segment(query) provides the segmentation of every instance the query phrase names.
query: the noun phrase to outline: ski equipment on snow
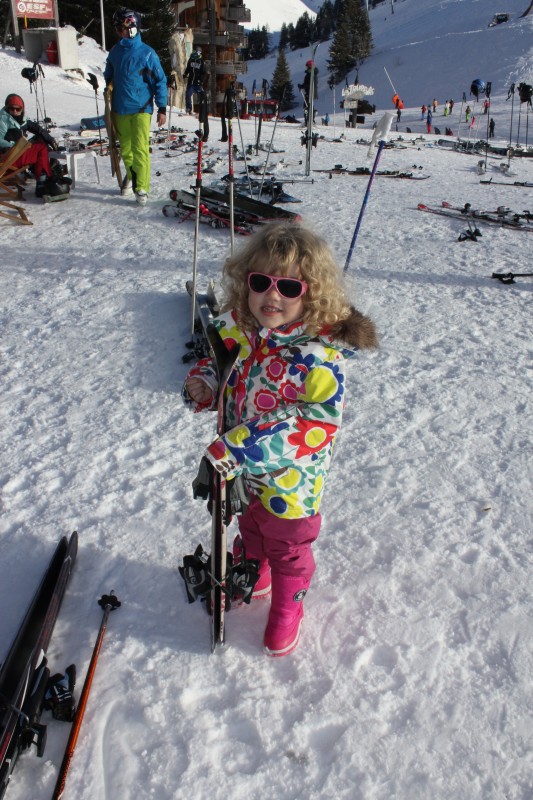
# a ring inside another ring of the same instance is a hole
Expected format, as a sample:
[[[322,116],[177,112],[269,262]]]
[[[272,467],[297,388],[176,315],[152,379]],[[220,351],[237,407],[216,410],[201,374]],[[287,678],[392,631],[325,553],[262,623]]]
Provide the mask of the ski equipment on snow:
[[[371,155],[373,149],[377,144],[377,152],[369,179],[361,208],[348,253],[344,267],[344,272],[347,272],[353,252],[370,193],[371,188],[377,169],[385,143],[391,127],[393,116],[392,112],[385,112],[385,113],[375,128],[369,148],[368,154]]]
[[[109,614],[114,610],[120,607],[121,603],[113,592],[108,595],[104,595],[97,601],[103,610],[102,620],[80,698],[77,710],[75,715],[54,791],[51,800],[60,800],[63,796],[67,775],[76,745],[88,698],[98,659],[107,625]]]
[[[108,140],[108,146],[111,165],[111,175],[116,177],[119,187],[122,187],[122,173],[120,163],[120,159],[119,148],[116,130],[112,117],[111,106],[111,97],[113,89],[112,84],[109,84],[104,92],[105,106],[105,122]]]
[[[507,273],[492,273],[491,278],[497,279],[502,283],[507,284],[511,284],[515,282],[515,278],[522,277],[532,277],[533,273],[515,273],[509,272]]]
[[[49,701],[46,697],[49,687],[50,670],[47,665],[46,653],[77,554],[78,537],[75,531],[69,539],[62,537],[26,613],[9,651],[0,670],[0,799],[4,796],[11,774],[21,752],[36,744],[37,756],[43,756],[46,740],[46,726],[40,723],[41,712]]]

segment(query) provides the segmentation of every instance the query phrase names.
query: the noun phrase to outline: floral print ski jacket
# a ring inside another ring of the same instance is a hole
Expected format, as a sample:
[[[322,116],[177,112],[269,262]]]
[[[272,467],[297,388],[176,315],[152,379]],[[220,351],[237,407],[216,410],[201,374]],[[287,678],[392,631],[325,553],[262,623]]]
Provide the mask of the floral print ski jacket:
[[[238,326],[234,312],[227,312],[213,321],[229,350],[237,342],[241,350],[228,384],[226,417],[229,430],[209,446],[205,454],[217,470],[231,479],[242,474],[250,493],[257,496],[268,511],[281,518],[300,518],[317,514],[337,432],[340,427],[344,403],[345,361],[354,355],[356,348],[342,345],[326,334],[310,337],[300,323],[294,323],[285,329],[245,331]],[[213,363],[207,358],[199,361],[188,374],[206,380],[216,396],[217,380]],[[191,400],[184,388],[183,399],[197,411],[213,407],[215,403],[198,404]]]

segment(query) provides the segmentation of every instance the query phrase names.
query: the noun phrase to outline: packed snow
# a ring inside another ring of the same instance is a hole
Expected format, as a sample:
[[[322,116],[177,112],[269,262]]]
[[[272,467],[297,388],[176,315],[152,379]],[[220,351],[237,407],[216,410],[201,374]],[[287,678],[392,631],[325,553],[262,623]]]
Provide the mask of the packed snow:
[[[372,167],[367,152],[373,125],[391,105],[384,65],[407,106],[378,169],[407,171],[428,180],[375,178],[346,280],[350,296],[380,329],[380,350],[355,359],[349,372],[347,408],[322,506],[323,528],[315,547],[317,571],[306,601],[301,646],[289,657],[269,660],[261,649],[269,602],[233,609],[227,616],[227,647],[211,656],[208,617],[201,603],[188,606],[177,567],[200,541],[209,550],[210,517],[202,504],[192,499],[191,483],[203,448],[215,437],[213,415],[192,415],[180,401],[191,312],[184,282],[191,277],[195,225],[162,216],[169,190],[194,184],[196,156],[153,145],[151,195],[145,209],[120,196],[106,156],[98,156],[100,183],[91,156],[80,160],[78,181],[67,202],[42,204],[29,183],[24,202],[32,227],[1,220],[1,509],[0,660],[5,654],[59,537],[77,529],[81,547],[48,653],[53,672],[77,663],[79,696],[100,622],[99,596],[114,588],[123,605],[111,617],[64,795],[66,800],[213,798],[240,797],[319,800],[531,800],[533,794],[532,635],[532,277],[504,286],[491,273],[530,273],[533,233],[478,223],[482,236],[459,242],[469,223],[419,212],[417,203],[531,209],[531,189],[503,183],[533,182],[533,159],[487,155],[485,174],[477,174],[479,158],[441,147],[420,121],[420,105],[439,99],[435,125],[458,132],[461,98],[475,78],[492,81],[491,114],[496,122],[495,144],[507,145],[511,133],[510,83],[533,82],[532,16],[518,18],[528,0],[509,0],[510,23],[487,28],[501,0],[402,0],[392,16],[383,5],[371,12],[376,52],[361,68],[361,81],[376,88],[377,111],[358,129],[344,129],[344,116],[325,87],[327,44],[319,47],[318,145],[312,152],[310,184],[305,178],[300,124],[278,123],[269,164],[300,204],[286,206],[329,240],[342,269],[369,178],[314,172],[334,166]],[[99,75],[106,55],[89,39],[80,42],[81,75],[44,64],[44,99],[59,141],[97,110],[87,72]],[[8,800],[42,800],[51,796],[69,730],[45,714],[49,739],[43,760],[23,754],[6,793]],[[200,288],[217,277],[230,246],[229,232],[201,225],[198,263]],[[35,98],[20,72],[29,62],[9,48],[0,51],[0,96],[20,92],[35,117]],[[220,144],[220,122],[212,118],[207,160],[217,161],[205,184],[227,173],[227,145]],[[526,146],[526,108],[515,95],[512,140]],[[245,80],[271,76],[275,57],[251,66]],[[293,81],[299,81],[308,52],[289,54]],[[171,123],[193,134],[196,120],[173,109]],[[241,122],[244,146],[255,143],[256,122]],[[487,119],[477,106],[480,125],[470,136],[484,137]],[[274,124],[264,123],[260,141],[268,147]],[[457,101],[451,116],[441,115],[445,99]],[[326,110],[333,116],[329,128],[319,123]],[[262,151],[250,163],[265,163]]]

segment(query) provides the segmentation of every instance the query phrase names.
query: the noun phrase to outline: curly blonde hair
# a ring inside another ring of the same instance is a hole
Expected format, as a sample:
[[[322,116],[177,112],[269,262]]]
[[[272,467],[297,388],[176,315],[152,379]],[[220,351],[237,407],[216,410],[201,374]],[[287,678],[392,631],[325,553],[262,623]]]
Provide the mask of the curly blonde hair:
[[[246,276],[251,272],[260,272],[276,275],[286,275],[293,264],[297,263],[302,278],[309,286],[303,298],[304,310],[302,320],[309,333],[316,334],[326,326],[334,326],[349,318],[352,310],[344,289],[341,272],[329,247],[325,240],[300,224],[290,222],[277,223],[273,222],[266,224],[236,252],[225,260],[223,269],[222,286],[224,293],[224,310],[235,309],[239,323],[245,327],[254,329],[258,324],[249,310],[248,299],[249,290]]]

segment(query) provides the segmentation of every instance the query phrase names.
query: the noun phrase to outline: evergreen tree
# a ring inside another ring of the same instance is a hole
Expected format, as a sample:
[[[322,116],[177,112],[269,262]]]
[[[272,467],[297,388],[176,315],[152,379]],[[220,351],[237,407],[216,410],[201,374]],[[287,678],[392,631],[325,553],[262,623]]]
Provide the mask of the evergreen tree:
[[[289,46],[291,50],[296,48],[294,44],[293,45],[294,33],[294,24],[290,22],[287,26],[287,34]]]
[[[330,38],[335,28],[335,21],[333,5],[331,0],[326,0],[318,12],[315,21],[315,31],[316,38],[320,41],[325,41]]]
[[[294,90],[284,49],[280,49],[275,69],[273,75],[270,87],[270,97],[275,100],[281,103],[280,107],[280,111],[285,111],[294,107],[295,103]],[[281,101],[283,96],[283,103]]]
[[[285,49],[289,43],[289,37],[288,28],[286,23],[282,23],[278,48],[280,50]]]
[[[141,29],[143,41],[154,49],[160,58],[162,66],[166,74],[170,74],[171,66],[170,53],[168,47],[168,40],[177,27],[176,19],[172,9],[171,0],[135,0],[132,8],[141,14]],[[123,7],[123,3],[117,3],[118,8]]]
[[[261,28],[257,27],[248,33],[248,44],[246,54],[246,60],[264,59],[270,51],[270,35],[266,26]]]
[[[291,42],[291,47],[295,49],[299,49],[307,47],[315,40],[315,25],[313,20],[310,16],[308,12],[305,12],[297,21],[294,27],[294,33]]]
[[[328,69],[336,84],[345,78],[350,71],[361,64],[370,53],[372,45],[371,30],[367,12],[361,5],[359,0],[336,0],[336,6],[340,12],[338,18],[334,37],[329,50]]]

